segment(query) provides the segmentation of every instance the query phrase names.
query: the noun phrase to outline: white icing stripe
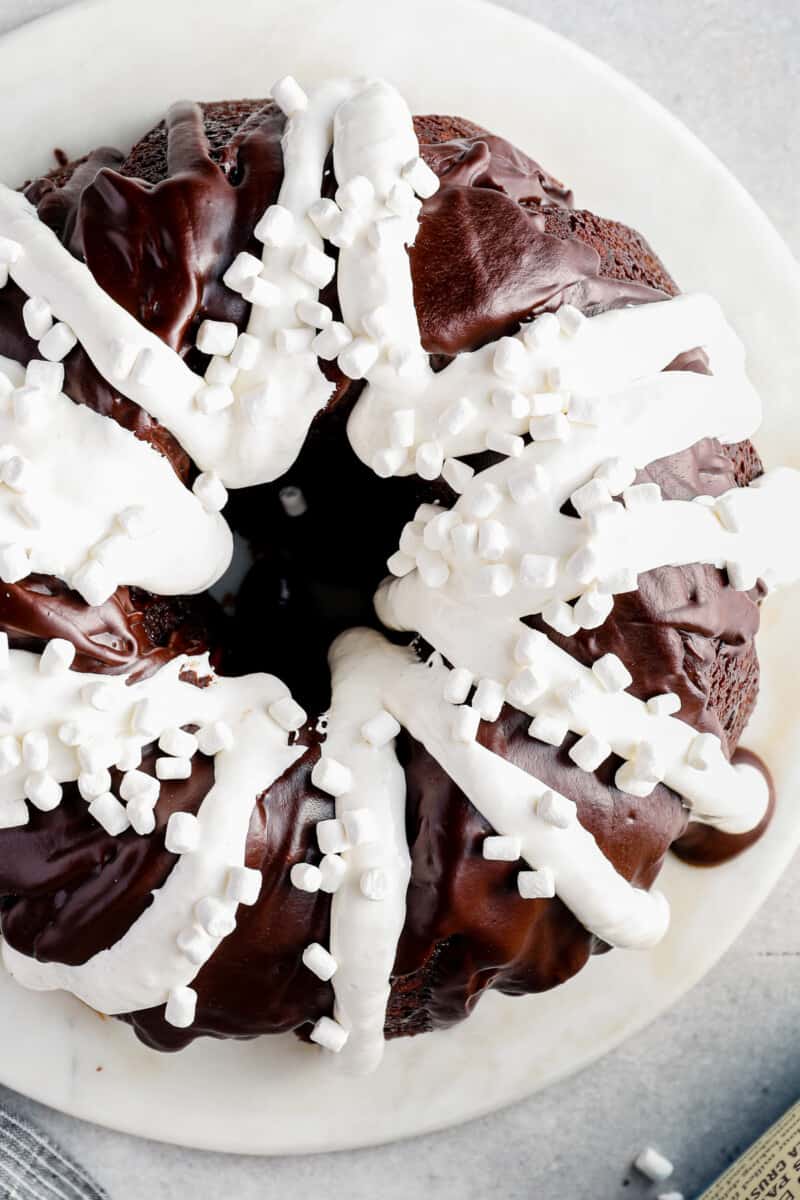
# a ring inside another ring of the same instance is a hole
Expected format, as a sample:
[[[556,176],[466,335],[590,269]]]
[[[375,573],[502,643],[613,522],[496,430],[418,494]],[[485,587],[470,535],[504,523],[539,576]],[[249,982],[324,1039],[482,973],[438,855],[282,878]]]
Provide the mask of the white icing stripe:
[[[757,825],[764,814],[768,800],[767,784],[760,772],[728,762],[717,741],[708,763],[701,769],[690,765],[688,756],[698,734],[689,724],[671,716],[653,714],[643,702],[621,690],[612,694],[601,687],[594,673],[540,634],[532,667],[541,690],[529,703],[514,702],[515,706],[535,717],[540,714],[558,717],[565,727],[581,734],[593,733],[621,757],[632,760],[641,744],[653,745],[661,764],[660,777],[690,804],[694,820],[705,822],[730,833],[744,833]],[[473,675],[500,681],[504,688],[520,673],[520,664],[514,657],[515,645],[527,628],[520,624],[501,621],[437,594],[434,605],[419,592],[405,592],[399,600],[392,584],[381,588],[375,602],[381,620],[391,628],[409,628],[420,633],[456,666],[468,668]],[[640,794],[649,794],[657,780],[644,780],[648,785]]]
[[[350,1034],[339,1056],[344,1068],[358,1074],[375,1069],[383,1055],[385,1014],[389,995],[389,981],[404,920],[410,861],[405,832],[405,776],[396,758],[393,739],[380,747],[366,743],[361,727],[381,709],[386,665],[363,640],[363,632],[351,631],[337,640],[331,649],[332,700],[323,752],[351,770],[352,782],[346,793],[336,798],[336,816],[341,819],[354,810],[367,809],[375,823],[375,839],[342,851],[348,872],[332,898],[330,948],[338,965],[333,980],[336,1019]],[[383,898],[368,898],[361,886],[367,872],[377,872],[377,888],[367,889]]]
[[[98,677],[68,670],[43,672],[38,655],[12,650],[4,680],[11,719],[5,722],[4,740],[34,730],[45,738],[46,773],[60,783],[81,777],[80,752],[88,747],[98,755],[98,770],[117,761],[128,750],[148,744],[163,730],[192,723],[207,728],[223,721],[233,734],[233,744],[215,750],[215,782],[199,808],[196,825],[188,818],[196,845],[182,854],[151,905],[116,943],[79,966],[38,962],[3,945],[4,962],[21,984],[39,990],[66,988],[98,1010],[113,1014],[164,1004],[173,989],[187,986],[224,936],[197,924],[206,919],[198,906],[206,900],[228,922],[237,908],[225,887],[229,870],[243,865],[247,834],[255,798],[305,752],[303,746],[287,746],[287,735],[265,711],[287,697],[287,688],[272,676],[255,675],[234,679],[215,677],[202,689],[180,679],[181,671],[191,669],[204,678],[211,674],[206,659],[176,658],[149,679],[126,687],[124,678],[102,679],[102,686],[111,689],[108,708],[97,709],[86,696],[86,689],[98,686]],[[0,778],[0,805],[5,823],[18,823],[19,800],[27,793],[30,765],[20,761]],[[79,745],[66,744],[58,732],[74,722]],[[177,939],[185,931],[194,935],[189,954],[183,953]]]
[[[18,390],[5,395],[0,387],[0,475],[12,459],[22,459],[27,473],[21,483],[0,486],[0,544],[18,546],[27,557],[27,571],[49,573],[73,583],[90,603],[98,602],[81,572],[89,559],[95,572],[104,575],[106,596],[120,584],[137,585],[162,594],[192,593],[206,589],[224,572],[231,558],[232,544],[229,528],[219,515],[206,512],[196,497],[183,486],[165,457],[113,421],[71,401],[63,393],[34,390],[30,408],[20,412],[19,396],[24,394],[23,369],[5,358],[0,365],[0,382],[9,373]],[[0,567],[0,576],[12,583],[9,572]],[[176,554],[176,546],[185,547],[185,553]]]
[[[335,669],[338,662],[349,665],[362,688],[376,686],[383,704],[438,762],[499,834],[520,838],[523,858],[534,868],[549,868],[554,874],[556,893],[589,931],[613,944],[632,947],[649,947],[662,937],[668,922],[668,908],[662,896],[631,887],[600,851],[593,837],[576,821],[567,828],[555,828],[536,814],[535,802],[549,790],[539,780],[474,742],[455,742],[451,730],[455,709],[441,698],[449,670],[440,663],[420,663],[412,651],[393,646],[374,631],[352,629],[335,643],[331,654]],[[360,942],[360,952],[369,962],[372,944]],[[334,908],[335,919],[346,920],[346,910]],[[349,935],[349,928],[336,930],[339,940]]]

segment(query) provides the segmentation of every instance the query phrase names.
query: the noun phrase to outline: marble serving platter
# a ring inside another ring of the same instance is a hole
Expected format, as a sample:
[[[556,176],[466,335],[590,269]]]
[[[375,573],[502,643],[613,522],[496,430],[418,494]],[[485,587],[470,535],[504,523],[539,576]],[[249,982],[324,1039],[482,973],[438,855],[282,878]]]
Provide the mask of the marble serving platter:
[[[765,216],[719,162],[665,110],[600,62],[550,32],[504,11],[464,0],[337,0],[226,0],[107,0],[71,7],[0,40],[0,103],[6,116],[0,138],[0,178],[11,184],[50,167],[56,145],[74,155],[103,142],[126,145],[140,135],[174,99],[264,96],[275,77],[291,71],[305,86],[335,73],[385,74],[405,92],[415,112],[460,113],[512,139],[573,186],[579,204],[637,226],[653,243],[685,290],[708,289],[720,300],[748,346],[751,373],[765,400],[765,423],[758,441],[767,463],[800,464],[800,422],[793,411],[791,381],[800,378],[800,271]],[[513,1001],[489,995],[469,1021],[454,1031],[390,1045],[383,1068],[367,1080],[346,1079],[330,1058],[287,1037],[248,1043],[201,1042],[177,1056],[160,1056],[142,1047],[122,1024],[101,1018],[67,996],[28,994],[0,976],[0,1082],[69,1113],[136,1134],[204,1148],[267,1154],[357,1147],[445,1127],[509,1103],[591,1063],[671,1005],[712,966],[764,900],[800,841],[800,818],[793,810],[800,765],[794,742],[800,655],[797,590],[774,597],[765,608],[760,648],[764,671],[761,703],[745,742],[768,758],[781,798],[771,831],[749,854],[723,868],[704,872],[670,860],[661,879],[674,916],[664,944],[650,953],[616,952],[599,959],[556,993]]]

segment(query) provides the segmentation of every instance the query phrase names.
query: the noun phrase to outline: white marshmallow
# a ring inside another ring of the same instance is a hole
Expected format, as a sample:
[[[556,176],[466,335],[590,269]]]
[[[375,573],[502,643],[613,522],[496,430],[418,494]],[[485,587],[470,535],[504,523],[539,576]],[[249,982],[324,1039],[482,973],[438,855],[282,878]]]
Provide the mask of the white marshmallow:
[[[331,954],[320,943],[312,943],[302,951],[302,961],[309,970],[320,979],[324,981],[330,980],[338,969],[338,964]]]
[[[200,826],[196,817],[192,814],[184,812],[174,812],[170,816],[167,824],[165,838],[165,847],[170,853],[179,854],[190,853],[196,849],[200,842]]]
[[[311,1040],[330,1052],[337,1053],[342,1050],[348,1039],[349,1033],[338,1022],[331,1018],[323,1016],[315,1024],[310,1034]]]
[[[521,842],[519,837],[501,836],[486,836],[482,843],[482,852],[484,859],[494,861],[515,862],[521,857]]]
[[[400,725],[394,717],[385,710],[381,710],[361,726],[361,734],[365,741],[375,747],[381,747],[386,745],[400,733]]]
[[[110,836],[118,836],[130,827],[130,822],[126,809],[111,792],[106,792],[92,800],[87,811],[105,830]]]
[[[335,797],[340,796],[351,790],[353,783],[353,778],[351,770],[334,758],[323,753],[312,769],[311,780],[314,786]]]
[[[186,986],[172,988],[169,994],[165,1009],[165,1020],[175,1028],[189,1028],[195,1019],[197,1001],[197,993],[193,988]]]

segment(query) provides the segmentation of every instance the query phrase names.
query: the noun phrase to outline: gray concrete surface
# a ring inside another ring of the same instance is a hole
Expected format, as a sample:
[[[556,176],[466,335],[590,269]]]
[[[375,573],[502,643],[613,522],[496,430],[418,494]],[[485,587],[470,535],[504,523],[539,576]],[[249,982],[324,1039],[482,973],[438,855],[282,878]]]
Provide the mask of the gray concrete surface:
[[[506,1200],[630,1200],[657,1194],[628,1168],[632,1157],[645,1143],[655,1142],[677,1163],[675,1183],[690,1199],[800,1094],[800,888],[800,864],[795,864],[742,938],[705,980],[671,1013],[592,1069],[513,1108],[450,1132],[374,1150],[304,1159],[263,1160],[200,1154],[131,1139],[63,1117],[17,1097],[7,1097],[37,1118],[106,1185],[113,1200],[154,1200],[191,1195],[202,1200],[222,1194],[242,1200],[306,1197],[399,1200],[412,1196],[477,1200],[492,1192]],[[534,18],[581,43],[638,82],[677,114],[725,161],[767,211],[796,254],[800,254],[800,119],[800,4],[793,0],[604,0],[509,0],[507,6]],[[69,0],[0,0],[0,33]]]

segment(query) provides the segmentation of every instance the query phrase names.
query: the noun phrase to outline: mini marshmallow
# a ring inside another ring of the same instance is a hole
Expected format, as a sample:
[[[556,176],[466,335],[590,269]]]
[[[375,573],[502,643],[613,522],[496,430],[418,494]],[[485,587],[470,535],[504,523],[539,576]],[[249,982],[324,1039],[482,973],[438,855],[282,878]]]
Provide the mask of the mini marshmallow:
[[[238,370],[251,370],[257,363],[261,350],[261,345],[258,339],[248,333],[240,333],[230,359],[230,364]]]
[[[538,799],[535,804],[535,810],[540,819],[546,823],[557,828],[565,829],[574,824],[577,819],[577,806],[573,801],[551,790],[547,789]]]
[[[367,807],[350,810],[342,813],[341,820],[349,847],[368,844],[377,840],[378,834],[378,826],[374,815]]]
[[[181,986],[172,989],[169,993],[164,1015],[166,1022],[177,1028],[189,1028],[195,1019],[197,1001],[197,993],[193,988],[186,986]]]
[[[431,481],[439,477],[443,466],[444,456],[441,444],[434,441],[428,441],[420,445],[417,449],[415,459],[416,473],[423,479]]]
[[[227,356],[233,351],[238,335],[237,327],[234,322],[219,321],[207,319],[200,324],[197,332],[196,345],[201,352],[210,355],[218,355]]]
[[[388,881],[384,870],[378,867],[374,867],[363,872],[359,879],[359,889],[362,895],[367,899],[374,902],[379,902],[385,899],[388,889]]]
[[[377,359],[379,351],[378,345],[369,337],[357,337],[348,344],[338,355],[338,364],[341,371],[351,379],[365,378]],[[317,339],[314,339],[316,345]]]
[[[593,662],[591,669],[596,679],[607,692],[614,693],[627,689],[632,682],[632,676],[617,655],[608,653]]]
[[[317,248],[305,243],[296,251],[291,261],[291,267],[295,274],[313,286],[320,289],[326,286],[332,278],[335,270],[335,261]]]
[[[495,344],[492,360],[492,366],[495,373],[504,379],[513,381],[518,379],[526,370],[528,362],[525,348],[520,340],[514,337],[500,337]]]
[[[541,417],[556,414],[563,412],[566,402],[564,395],[559,392],[534,392],[529,401],[530,416]]]
[[[478,552],[481,558],[491,561],[497,561],[505,554],[509,545],[509,538],[505,526],[500,522],[494,519],[487,519],[480,524],[478,535]]]
[[[69,669],[75,659],[75,648],[71,642],[60,638],[52,638],[46,644],[39,660],[39,669],[42,674],[49,675],[59,674]]]
[[[7,583],[14,583],[27,576],[30,572],[30,561],[27,553],[21,545],[15,544],[0,545],[0,578]]]
[[[444,586],[450,576],[450,569],[441,554],[424,547],[417,552],[416,559],[417,567],[422,580],[428,587],[435,588]]]
[[[83,771],[79,774],[77,783],[80,794],[85,801],[90,802],[111,790],[112,782],[110,773],[107,768],[103,767],[93,772]]]
[[[575,620],[572,607],[564,601],[554,600],[547,603],[541,610],[542,619],[549,625],[564,636],[572,636],[580,627],[579,623]]]
[[[307,211],[308,217],[323,237],[327,238],[341,214],[339,209],[333,200],[326,198],[320,198],[313,202]]]
[[[209,513],[220,512],[225,506],[228,499],[228,494],[218,474],[213,471],[199,473],[193,484],[192,490],[204,509]]]
[[[566,440],[570,435],[570,425],[565,415],[561,412],[548,415],[531,417],[529,429],[532,438],[538,441],[545,441]]]
[[[519,636],[514,647],[514,660],[522,665],[528,665],[535,662],[548,640],[544,634],[537,630],[525,629]]]
[[[594,478],[604,483],[612,496],[618,496],[631,486],[636,476],[636,468],[634,464],[621,457],[614,457],[603,461],[596,469],[594,473]]]
[[[64,322],[58,322],[42,337],[38,344],[38,348],[40,356],[49,361],[62,361],[77,344],[77,337],[71,328]]]
[[[606,485],[600,480],[593,478],[585,484],[574,491],[570,497],[572,504],[579,516],[583,517],[589,512],[611,502],[611,495]]]
[[[213,356],[205,372],[204,379],[210,385],[219,385],[230,388],[234,382],[238,373],[238,369],[229,358],[218,356]]]
[[[625,488],[622,494],[626,509],[631,510],[661,503],[662,497],[659,485],[652,483],[642,483]]]
[[[387,567],[391,574],[399,578],[409,574],[416,568],[416,561],[398,550],[387,559]]]
[[[575,306],[568,304],[564,304],[557,311],[555,315],[561,330],[566,336],[575,336],[583,326],[586,319],[583,313]]]
[[[340,208],[360,208],[368,206],[375,199],[375,190],[370,180],[365,175],[357,175],[352,177],[338,187],[335,195],[335,199]]]
[[[295,306],[296,316],[302,323],[316,329],[324,329],[332,323],[332,311],[328,306],[316,301],[305,299],[300,299]]]
[[[161,781],[182,780],[190,778],[192,769],[191,759],[178,757],[160,757],[156,759],[155,766],[156,777]]]
[[[161,735],[158,742],[159,748],[166,754],[178,758],[190,759],[198,751],[198,741],[195,735],[177,727],[173,727],[164,731]]]
[[[520,580],[523,586],[545,590],[549,590],[555,585],[558,574],[558,560],[555,556],[536,554],[524,554],[520,561]]]
[[[441,474],[445,481],[456,493],[460,494],[464,492],[475,474],[474,468],[454,458],[447,458],[444,462]]]
[[[111,792],[106,792],[96,798],[89,804],[88,812],[104,829],[110,836],[118,836],[130,827],[129,818],[125,808]]]
[[[361,737],[374,747],[381,747],[386,745],[400,733],[400,723],[389,713],[385,709],[380,711],[361,726]]]
[[[97,740],[79,746],[77,752],[80,765],[83,770],[90,772],[98,771],[112,764],[115,756],[115,748],[113,744],[106,744]]]
[[[568,728],[566,721],[554,715],[541,713],[537,715],[530,724],[528,731],[530,736],[553,746],[560,746],[566,735]]]
[[[587,772],[595,771],[611,754],[611,748],[608,743],[590,733],[580,738],[568,751],[569,756],[578,767]]]
[[[353,785],[353,777],[350,769],[331,756],[323,753],[312,769],[311,780],[313,785],[328,794],[337,797],[349,792]]]
[[[237,255],[223,275],[223,282],[225,286],[234,291],[240,292],[247,281],[260,276],[263,265],[261,259],[250,253],[243,251]]]
[[[260,871],[243,866],[233,866],[228,871],[225,888],[225,895],[227,900],[233,903],[251,906],[257,902],[262,886],[262,876]]]
[[[522,437],[501,430],[491,429],[485,435],[485,447],[507,457],[514,458],[520,457],[524,449],[525,444]]]
[[[190,853],[196,849],[200,841],[200,825],[196,817],[192,814],[184,812],[173,812],[170,816],[167,824],[165,838],[165,847],[170,853],[179,854]]]
[[[53,326],[53,315],[50,306],[42,297],[30,297],[23,305],[22,313],[23,321],[26,331],[31,338],[38,341],[45,336]]]
[[[195,924],[181,930],[177,935],[176,944],[183,955],[195,966],[199,966],[206,962],[213,951],[213,944],[207,933]]]
[[[291,211],[280,204],[274,204],[269,206],[254,228],[254,236],[265,245],[271,247],[282,247],[287,245],[291,239],[294,232],[295,220]]]
[[[25,766],[34,771],[42,770],[47,766],[49,758],[49,742],[46,734],[37,730],[33,730],[26,733],[22,739],[22,758]]]
[[[456,705],[462,705],[466,700],[475,680],[473,674],[465,668],[455,668],[449,672],[444,685],[443,696],[447,702]]]
[[[493,835],[485,837],[482,843],[482,852],[484,859],[494,861],[515,862],[521,857],[521,841],[519,837]]]
[[[311,345],[315,335],[313,330],[305,326],[300,328],[296,327],[285,328],[277,330],[275,334],[275,345],[278,351],[285,354],[298,354],[311,349]]]
[[[438,427],[441,433],[450,437],[455,437],[468,427],[476,417],[477,413],[476,407],[468,397],[462,397],[449,406],[440,416],[438,422]]]
[[[506,690],[506,698],[508,702],[518,708],[525,709],[544,693],[546,687],[530,668],[525,667],[508,683]]]
[[[352,335],[347,327],[340,322],[333,321],[313,339],[312,348],[319,357],[325,360],[331,360],[337,357],[353,340]]]
[[[120,511],[116,518],[118,524],[127,537],[134,541],[146,536],[153,531],[153,522],[146,508],[141,505],[131,505]]]
[[[291,118],[295,114],[306,109],[308,105],[308,96],[293,76],[287,75],[275,82],[270,90],[271,97],[287,117]]]
[[[551,898],[555,897],[555,878],[551,868],[543,867],[539,869],[520,871],[517,876],[517,887],[521,898],[529,900]]]
[[[341,884],[347,872],[347,866],[343,858],[334,853],[323,855],[319,866],[320,878],[320,890],[329,894],[335,893]]]
[[[452,726],[452,735],[455,741],[467,743],[474,741],[477,735],[481,716],[476,708],[464,706],[456,710]]]
[[[296,732],[307,722],[307,715],[304,709],[289,695],[271,703],[268,710],[270,717],[283,729],[287,732]]]
[[[297,863],[292,866],[290,873],[290,879],[293,886],[299,890],[311,893],[319,891],[321,876],[319,868],[309,863]]]
[[[135,739],[131,738],[126,740],[117,758],[115,765],[122,772],[126,772],[134,770],[140,766],[142,759],[142,751],[141,747]]]
[[[220,720],[201,727],[197,735],[199,750],[207,756],[213,756],[222,751],[227,751],[233,748],[235,740],[231,727],[225,722]]]
[[[488,678],[479,679],[471,704],[473,708],[479,713],[482,719],[489,721],[495,721],[499,717],[505,698],[505,690],[501,682]]]
[[[267,308],[275,306],[280,303],[281,297],[280,289],[276,285],[261,277],[250,277],[243,282],[241,289],[241,293],[244,299],[254,307],[259,308]]]
[[[63,364],[59,362],[50,362],[42,360],[32,359],[27,365],[25,375],[26,385],[36,389],[40,389],[46,393],[58,394],[63,391],[65,373]]]
[[[335,1020],[324,1015],[315,1024],[309,1036],[311,1040],[330,1052],[337,1053],[342,1050],[348,1039],[349,1033]]]
[[[634,1165],[638,1171],[654,1182],[662,1182],[671,1176],[674,1170],[674,1165],[658,1151],[652,1147],[646,1147],[637,1157],[634,1161]]]
[[[494,408],[502,414],[516,420],[527,418],[530,414],[530,400],[522,393],[506,386],[492,390],[491,401]]]
[[[95,607],[105,603],[116,590],[116,583],[102,565],[96,561],[88,561],[72,577],[72,587],[78,591],[89,605]]]
[[[62,795],[62,787],[52,776],[43,771],[34,771],[25,778],[24,783],[25,794],[31,804],[41,811],[46,812],[52,811],[59,805]]]
[[[197,902],[194,910],[196,918],[203,929],[213,938],[223,938],[232,933],[236,926],[236,921],[230,905],[213,896],[206,896]]]
[[[324,981],[330,980],[338,968],[338,963],[330,953],[319,943],[312,943],[302,951],[302,962],[310,971],[320,979]]]
[[[154,809],[143,799],[137,797],[127,803],[126,809],[127,815],[133,830],[140,836],[146,836],[154,832],[156,824]]]
[[[328,240],[337,247],[346,249],[353,246],[363,226],[363,221],[360,215],[353,211],[339,213],[331,223],[327,236]]]
[[[664,693],[654,696],[647,700],[646,705],[648,712],[655,716],[670,716],[680,711],[681,707],[681,699],[676,693]]]
[[[454,510],[444,510],[429,520],[424,527],[423,534],[423,544],[432,550],[446,550],[450,544],[452,531],[460,522],[460,515]]]
[[[421,157],[414,157],[403,166],[401,173],[402,180],[406,182],[422,199],[430,198],[439,189],[439,180],[435,173]]]
[[[596,586],[592,586],[577,600],[572,610],[575,620],[581,628],[592,629],[600,627],[605,621],[613,609],[613,596],[600,592]]]
[[[389,478],[396,474],[406,461],[407,453],[404,449],[388,447],[376,453],[371,463],[374,473],[381,478]]]
[[[65,745],[73,747],[78,746],[83,739],[83,732],[78,722],[74,721],[67,721],[62,724],[57,731],[57,735],[60,741]]]
[[[323,854],[336,854],[349,848],[349,843],[343,822],[335,817],[317,822],[316,829],[316,835],[319,848]]]

